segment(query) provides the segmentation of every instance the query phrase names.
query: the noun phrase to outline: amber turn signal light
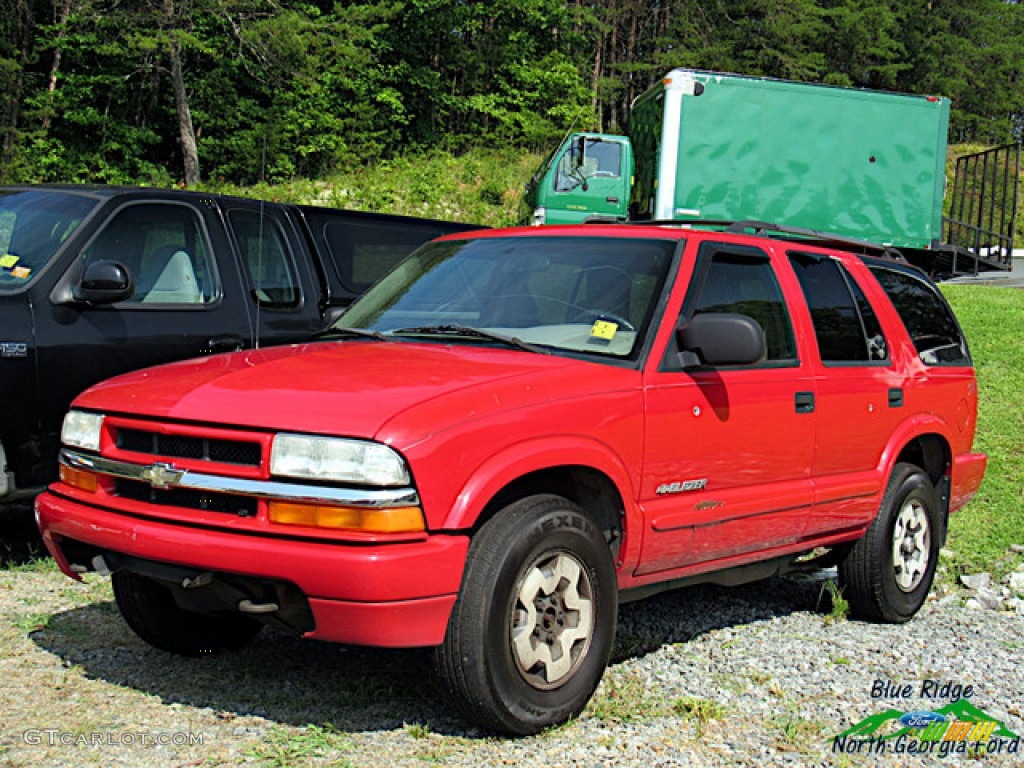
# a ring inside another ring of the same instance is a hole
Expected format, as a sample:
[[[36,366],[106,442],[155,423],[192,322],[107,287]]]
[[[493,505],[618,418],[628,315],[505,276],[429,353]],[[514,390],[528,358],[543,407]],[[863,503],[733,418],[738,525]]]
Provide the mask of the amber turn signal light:
[[[62,464],[59,468],[59,476],[62,482],[79,489],[90,493],[94,493],[98,490],[99,484],[99,480],[96,474],[76,469]]]
[[[377,533],[398,533],[423,531],[425,527],[422,509],[416,506],[395,508],[372,509],[296,503],[271,500],[268,504],[269,519],[272,523]]]

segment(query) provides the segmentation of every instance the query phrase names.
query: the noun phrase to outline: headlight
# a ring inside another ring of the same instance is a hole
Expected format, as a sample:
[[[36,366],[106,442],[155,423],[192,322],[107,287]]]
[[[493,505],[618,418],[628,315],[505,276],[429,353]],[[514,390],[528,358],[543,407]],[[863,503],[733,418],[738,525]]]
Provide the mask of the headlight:
[[[341,438],[332,438],[279,433],[274,439],[271,452],[270,469],[272,475],[289,477],[377,486],[401,486],[410,483],[410,477],[405,463],[399,454],[387,446],[379,443]]]
[[[543,205],[534,209],[531,224],[533,226],[540,226],[546,224],[546,209]]]
[[[61,440],[63,444],[96,452],[100,451],[100,437],[104,416],[100,414],[81,411],[71,410],[66,415],[63,421]]]

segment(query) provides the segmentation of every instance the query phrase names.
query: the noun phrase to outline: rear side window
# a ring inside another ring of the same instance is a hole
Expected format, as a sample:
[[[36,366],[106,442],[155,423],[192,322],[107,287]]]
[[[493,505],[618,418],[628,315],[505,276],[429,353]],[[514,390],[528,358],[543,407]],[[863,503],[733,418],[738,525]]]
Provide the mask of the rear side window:
[[[824,363],[862,363],[887,361],[888,348],[875,313],[861,290],[842,265],[832,259],[814,254],[790,253],[790,259],[803,291],[812,319],[821,359]]]
[[[718,244],[709,244],[702,247],[700,258],[704,266],[698,268],[699,291],[684,312],[692,312],[693,316],[706,313],[733,313],[745,315],[759,323],[764,331],[767,349],[765,363],[777,365],[794,364],[797,360],[793,331],[786,305],[776,277],[767,255],[755,249],[740,248],[725,250]]]
[[[335,217],[326,221],[323,226],[323,234],[342,285],[356,295],[362,294],[406,257],[422,244],[444,233],[436,227],[409,222],[400,223],[364,221]]]
[[[881,266],[870,266],[871,270],[888,295],[899,314],[914,344],[920,358],[926,365],[941,366],[959,366],[971,364],[966,341],[951,309],[936,288],[926,280],[911,273]]]
[[[267,215],[248,210],[234,210],[229,212],[229,220],[250,278],[254,297],[261,306],[273,308],[289,308],[299,305],[301,295],[295,270],[285,236],[277,222]]]

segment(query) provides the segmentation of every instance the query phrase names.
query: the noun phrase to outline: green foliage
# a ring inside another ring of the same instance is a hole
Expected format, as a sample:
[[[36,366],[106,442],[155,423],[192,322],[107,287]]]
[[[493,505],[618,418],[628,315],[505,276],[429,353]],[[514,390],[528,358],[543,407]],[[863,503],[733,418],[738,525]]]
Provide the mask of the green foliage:
[[[347,0],[337,3],[279,0],[6,0],[0,19],[0,180],[174,183],[183,172],[181,105],[172,88],[172,52],[177,52],[204,178],[239,184],[321,178],[372,162],[440,148],[458,154],[475,147],[546,150],[569,128],[623,130],[632,100],[674,65],[948,96],[953,100],[951,138],[992,144],[1020,138],[1024,128],[1024,47],[1024,5],[996,0],[896,0],[747,0],[699,4],[677,0],[604,0],[584,4],[547,0]]]
[[[210,190],[263,199],[320,205],[358,210],[376,211],[498,226],[509,226],[518,220],[520,203],[525,182],[541,159],[539,155],[507,150],[474,150],[458,156],[442,150],[429,153],[410,155],[334,173],[320,181],[294,180],[280,184],[266,183],[244,188],[226,184],[206,184]]]
[[[824,621],[826,626],[844,621],[849,617],[850,607],[849,602],[842,593],[842,589],[833,580],[827,580],[823,582],[818,602],[827,610]]]

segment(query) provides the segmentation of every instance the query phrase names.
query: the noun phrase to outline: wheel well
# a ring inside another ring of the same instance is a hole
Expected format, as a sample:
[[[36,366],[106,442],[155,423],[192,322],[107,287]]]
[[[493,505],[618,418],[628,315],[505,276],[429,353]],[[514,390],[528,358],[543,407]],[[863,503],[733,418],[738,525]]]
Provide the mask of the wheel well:
[[[489,502],[474,525],[473,532],[477,530],[500,510],[516,500],[535,494],[548,493],[562,496],[579,505],[595,522],[603,532],[613,555],[617,556],[622,534],[624,507],[622,499],[615,485],[606,475],[590,467],[578,466],[560,466],[537,471],[518,478],[501,489]]]
[[[926,472],[934,485],[938,486],[949,470],[951,459],[951,451],[945,439],[934,433],[917,437],[903,448],[897,458],[897,462],[906,462],[916,465]]]
[[[896,461],[910,463],[921,468],[929,477],[938,494],[942,512],[948,515],[950,490],[951,449],[943,437],[936,434],[927,434],[915,438],[902,449]],[[945,531],[943,527],[942,536],[944,541]]]

